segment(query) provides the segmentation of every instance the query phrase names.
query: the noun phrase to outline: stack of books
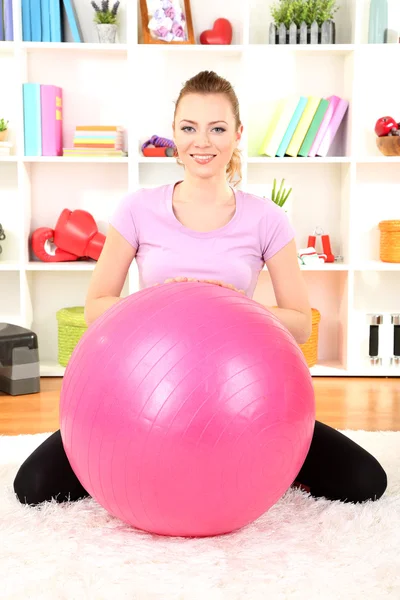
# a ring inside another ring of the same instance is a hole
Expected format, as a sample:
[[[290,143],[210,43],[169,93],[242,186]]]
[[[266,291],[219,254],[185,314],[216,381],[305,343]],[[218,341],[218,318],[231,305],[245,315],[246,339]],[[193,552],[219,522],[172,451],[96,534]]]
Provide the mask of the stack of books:
[[[348,101],[336,95],[332,95],[327,98],[321,98],[314,96],[291,96],[279,101],[259,153],[271,157],[305,157],[326,156],[346,113],[349,103]]]
[[[105,156],[110,157],[120,157],[128,155],[124,150],[124,128],[116,125],[78,125],[75,130],[73,142],[73,148],[63,148],[63,156],[81,156],[101,157]]]

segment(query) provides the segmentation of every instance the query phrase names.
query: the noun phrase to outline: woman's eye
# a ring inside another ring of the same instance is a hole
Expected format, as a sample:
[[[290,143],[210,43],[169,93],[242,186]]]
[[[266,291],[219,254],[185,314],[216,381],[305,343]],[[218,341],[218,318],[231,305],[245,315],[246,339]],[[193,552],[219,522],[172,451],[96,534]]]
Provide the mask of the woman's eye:
[[[185,126],[181,128],[183,132],[184,131],[187,131],[189,129],[193,129],[193,127],[189,126]]]
[[[215,127],[214,130],[220,130],[217,132],[225,132],[225,129],[222,127]]]

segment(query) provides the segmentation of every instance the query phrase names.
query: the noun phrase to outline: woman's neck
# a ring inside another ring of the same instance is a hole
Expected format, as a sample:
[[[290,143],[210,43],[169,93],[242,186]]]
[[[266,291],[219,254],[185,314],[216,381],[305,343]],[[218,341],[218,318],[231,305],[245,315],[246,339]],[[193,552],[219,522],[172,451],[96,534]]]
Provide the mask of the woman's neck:
[[[234,201],[234,195],[231,188],[225,178],[221,179],[209,179],[193,178],[189,173],[185,173],[185,179],[175,188],[178,192],[177,194],[179,202],[198,204],[224,205]]]

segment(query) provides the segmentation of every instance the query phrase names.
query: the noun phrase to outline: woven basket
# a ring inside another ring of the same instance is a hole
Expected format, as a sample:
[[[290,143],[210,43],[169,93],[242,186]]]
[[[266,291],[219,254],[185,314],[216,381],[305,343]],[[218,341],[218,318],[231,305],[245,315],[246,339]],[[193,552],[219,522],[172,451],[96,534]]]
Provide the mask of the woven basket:
[[[82,336],[87,329],[87,326],[84,317],[84,307],[71,307],[58,310],[56,314],[58,325],[58,360],[59,364],[66,367],[75,348]]]
[[[303,344],[299,344],[300,349],[301,349],[305,357],[308,367],[311,367],[317,364],[318,356],[318,348],[319,328],[319,324],[321,317],[320,312],[316,309],[312,307],[312,331],[310,336],[306,343]]]
[[[380,238],[380,258],[382,262],[396,263],[400,263],[400,220],[388,220],[379,222]]]

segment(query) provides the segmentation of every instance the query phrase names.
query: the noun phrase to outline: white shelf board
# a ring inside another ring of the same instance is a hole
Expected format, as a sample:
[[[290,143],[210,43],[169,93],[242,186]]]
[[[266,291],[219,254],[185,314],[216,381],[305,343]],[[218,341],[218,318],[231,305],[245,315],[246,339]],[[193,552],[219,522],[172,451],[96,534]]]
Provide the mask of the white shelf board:
[[[28,271],[73,271],[92,271],[96,265],[96,261],[91,262],[87,261],[79,261],[57,262],[47,262],[31,261],[25,264],[25,269]]]
[[[170,44],[167,43],[163,44],[138,44],[134,47],[141,53],[151,53],[170,52],[174,53],[178,52],[191,53],[195,53],[199,52],[204,53],[233,54],[239,55],[249,47],[249,45],[233,44],[227,45],[223,44],[219,45],[186,44],[180,46],[179,44]]]
[[[0,257],[0,271],[19,271],[20,269],[20,265],[19,261],[8,260],[2,261]]]
[[[64,375],[66,368],[62,366],[56,362],[48,361],[40,361],[40,377],[59,377]],[[39,348],[39,354],[40,352],[40,346]]]
[[[303,54],[301,55],[313,54],[346,55],[353,53],[356,47],[354,44],[250,44],[245,47],[253,50],[265,52],[285,52]]]
[[[17,162],[18,158],[18,157],[14,155],[9,155],[11,156],[0,156],[0,162],[10,163],[14,163]]]
[[[376,164],[383,163],[387,164],[394,163],[400,163],[400,156],[386,156],[379,154],[380,155],[368,156],[359,156],[355,158],[355,162],[359,164]]]
[[[52,52],[56,51],[71,52],[95,52],[99,53],[102,52],[123,53],[121,54],[127,53],[128,45],[119,43],[112,44],[92,43],[49,42],[23,42],[20,43],[21,48],[28,52],[41,51],[47,51]]]
[[[59,164],[70,163],[115,163],[119,164],[124,163],[128,163],[128,157],[94,157],[54,156],[24,156],[21,160],[25,163],[55,163]]]
[[[261,156],[257,157],[247,157],[247,164],[268,164],[272,163],[277,164],[277,163],[292,164],[321,164],[344,163],[349,163],[352,161],[351,157],[274,157]]]
[[[310,368],[310,372],[312,376],[338,376],[342,375],[345,376],[349,374],[343,365],[338,361],[320,361],[314,366]]]
[[[355,264],[353,268],[356,271],[400,271],[400,263],[390,263],[384,262],[377,260],[372,260],[370,261],[366,261],[360,262]]]

